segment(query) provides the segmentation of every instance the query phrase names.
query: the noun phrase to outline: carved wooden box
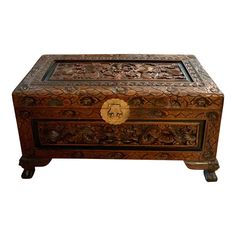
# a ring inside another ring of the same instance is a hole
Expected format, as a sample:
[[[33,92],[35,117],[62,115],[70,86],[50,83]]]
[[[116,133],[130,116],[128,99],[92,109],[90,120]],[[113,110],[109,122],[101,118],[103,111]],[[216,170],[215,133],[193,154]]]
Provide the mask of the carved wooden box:
[[[208,181],[217,181],[215,172],[219,167],[216,157],[217,146],[223,102],[223,95],[193,55],[43,55],[31,70],[13,92],[13,98],[19,133],[23,155],[20,160],[20,164],[24,169],[22,178],[32,178],[36,166],[43,166],[49,163],[52,158],[93,158],[173,160],[183,160],[190,169],[202,169]]]

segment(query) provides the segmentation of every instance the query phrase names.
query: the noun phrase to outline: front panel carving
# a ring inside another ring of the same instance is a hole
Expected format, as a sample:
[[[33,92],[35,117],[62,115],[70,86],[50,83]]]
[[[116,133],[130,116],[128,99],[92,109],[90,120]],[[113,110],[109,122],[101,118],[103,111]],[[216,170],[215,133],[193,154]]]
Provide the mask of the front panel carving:
[[[82,147],[84,148],[94,146],[98,149],[115,148],[128,148],[142,149],[144,146],[156,150],[168,149],[173,150],[200,150],[201,148],[204,129],[204,121],[177,121],[156,121],[140,122],[142,121],[127,122],[121,125],[110,125],[100,121],[92,121],[66,120],[61,121],[40,120],[34,121],[35,137],[39,147],[47,146],[52,147]]]

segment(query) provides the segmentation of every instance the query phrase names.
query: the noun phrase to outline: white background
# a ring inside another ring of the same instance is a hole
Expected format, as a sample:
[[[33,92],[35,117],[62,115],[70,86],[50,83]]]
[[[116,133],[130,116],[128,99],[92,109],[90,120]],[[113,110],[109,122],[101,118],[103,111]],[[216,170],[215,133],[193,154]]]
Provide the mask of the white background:
[[[51,1],[1,0],[0,5],[0,111],[0,142],[1,148],[0,171],[0,236],[15,235],[19,236],[66,235],[136,236],[173,235],[236,235],[236,193],[234,192],[236,176],[235,138],[236,64],[235,60],[236,50],[235,24],[236,20],[236,8],[233,0],[216,1],[204,0],[192,1],[188,0],[142,1],[121,0],[117,1],[89,1]],[[188,170],[182,162],[166,161],[78,160],[54,160],[45,168],[37,168],[33,179],[23,181],[20,177],[22,170],[17,164],[21,153],[11,97],[11,92],[42,54],[48,53],[178,53],[195,54],[214,80],[225,94],[225,103],[218,150],[218,157],[221,167],[217,172],[219,179],[217,183],[206,183],[201,171]]]

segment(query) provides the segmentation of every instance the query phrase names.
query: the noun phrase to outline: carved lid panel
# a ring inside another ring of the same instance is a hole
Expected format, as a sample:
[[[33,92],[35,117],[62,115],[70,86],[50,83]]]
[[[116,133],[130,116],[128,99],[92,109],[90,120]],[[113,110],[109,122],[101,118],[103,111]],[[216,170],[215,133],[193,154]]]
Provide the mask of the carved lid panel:
[[[216,85],[203,68],[195,57],[191,55],[138,55],[45,55],[41,57],[24,79],[18,86],[13,93],[13,97],[19,97],[13,100],[17,106],[50,106],[85,107],[90,106],[101,108],[102,104],[108,99],[120,98],[129,104],[130,108],[142,106],[146,108],[151,107],[173,107],[177,108],[192,107],[204,108],[207,107],[216,108],[222,106],[223,99],[223,95]]]
[[[97,60],[90,61],[80,60],[82,61],[66,60],[58,60],[53,63],[46,73],[43,79],[49,81],[81,81],[81,85],[83,81],[96,81],[107,80],[105,81],[113,80],[121,81],[140,80],[146,80],[144,81],[153,80],[157,81],[160,80],[165,80],[175,82],[192,81],[182,62],[180,61],[144,61],[118,61],[114,60],[106,61],[95,61]]]

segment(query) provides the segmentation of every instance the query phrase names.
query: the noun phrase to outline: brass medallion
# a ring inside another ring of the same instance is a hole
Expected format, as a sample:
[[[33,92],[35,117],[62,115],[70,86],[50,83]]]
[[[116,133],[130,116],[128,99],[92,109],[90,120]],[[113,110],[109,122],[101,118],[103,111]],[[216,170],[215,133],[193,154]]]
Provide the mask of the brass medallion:
[[[118,99],[110,99],[105,102],[103,104],[100,112],[103,120],[108,123],[111,124],[116,125],[124,123],[128,118],[130,113],[129,106],[126,102],[122,100],[117,98]]]

